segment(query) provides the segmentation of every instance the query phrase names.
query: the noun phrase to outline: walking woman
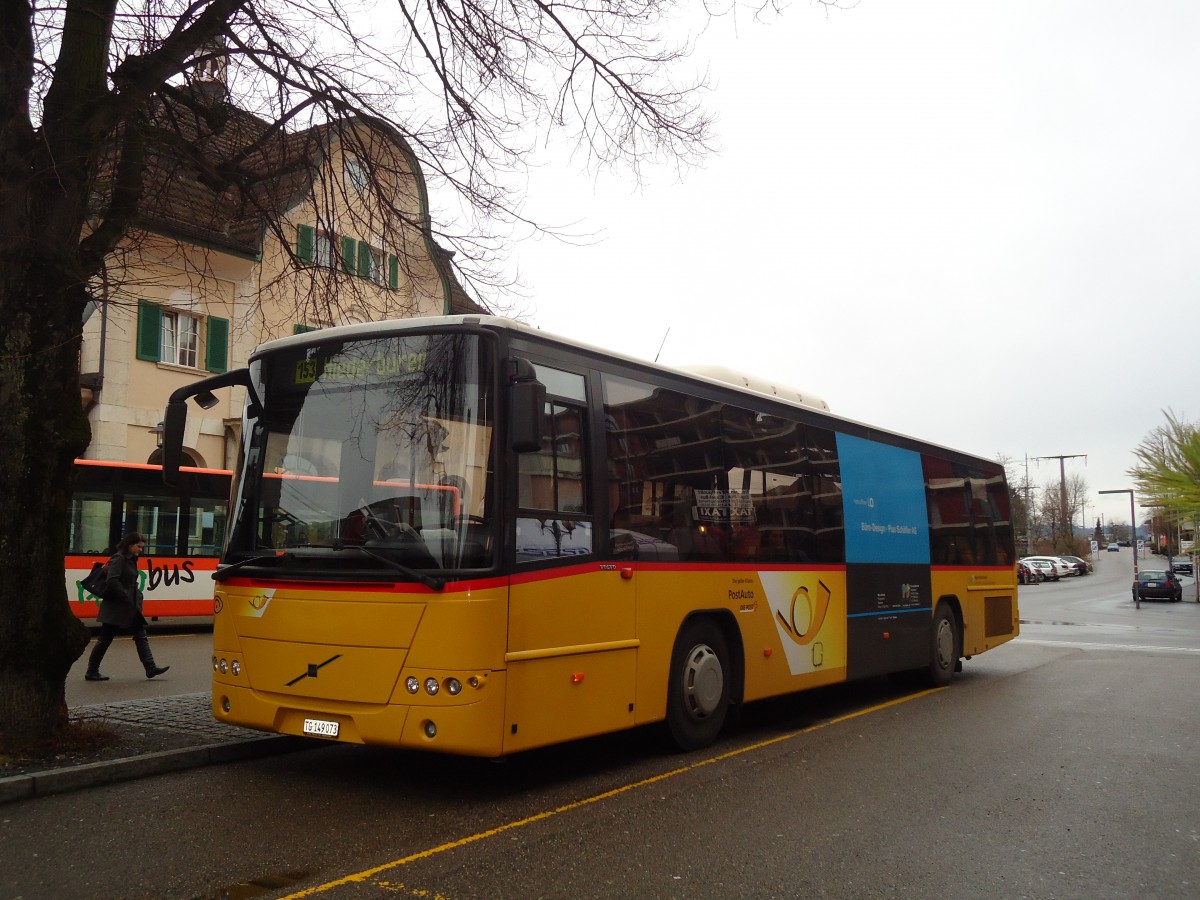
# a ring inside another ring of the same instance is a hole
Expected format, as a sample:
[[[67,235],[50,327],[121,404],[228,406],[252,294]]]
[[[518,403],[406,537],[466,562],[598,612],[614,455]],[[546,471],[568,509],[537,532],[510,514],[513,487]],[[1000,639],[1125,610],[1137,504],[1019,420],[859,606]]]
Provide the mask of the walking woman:
[[[170,666],[157,666],[150,650],[145,620],[142,614],[143,595],[138,586],[138,559],[145,546],[145,539],[139,532],[130,532],[123,537],[108,564],[107,582],[98,616],[101,632],[91,652],[85,676],[87,681],[104,681],[109,679],[100,673],[100,665],[117,632],[123,628],[132,631],[133,641],[148,678],[153,678],[166,672]]]

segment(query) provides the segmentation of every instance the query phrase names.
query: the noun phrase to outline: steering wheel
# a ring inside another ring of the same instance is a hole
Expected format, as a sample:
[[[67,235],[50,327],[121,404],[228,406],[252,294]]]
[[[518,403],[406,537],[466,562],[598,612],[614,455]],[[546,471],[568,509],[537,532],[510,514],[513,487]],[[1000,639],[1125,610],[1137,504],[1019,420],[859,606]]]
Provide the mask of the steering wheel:
[[[367,527],[376,535],[379,540],[396,540],[408,542],[424,543],[423,539],[418,531],[406,522],[390,522],[369,511],[364,511],[364,517]]]

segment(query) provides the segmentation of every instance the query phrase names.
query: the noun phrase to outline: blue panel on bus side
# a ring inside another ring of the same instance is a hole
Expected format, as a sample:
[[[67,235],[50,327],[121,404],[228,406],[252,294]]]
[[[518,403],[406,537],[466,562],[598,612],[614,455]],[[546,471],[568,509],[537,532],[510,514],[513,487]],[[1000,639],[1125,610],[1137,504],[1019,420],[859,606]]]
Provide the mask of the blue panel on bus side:
[[[920,453],[838,433],[836,437],[841,475],[845,526],[846,563],[903,563],[929,565],[930,549],[925,486]]]

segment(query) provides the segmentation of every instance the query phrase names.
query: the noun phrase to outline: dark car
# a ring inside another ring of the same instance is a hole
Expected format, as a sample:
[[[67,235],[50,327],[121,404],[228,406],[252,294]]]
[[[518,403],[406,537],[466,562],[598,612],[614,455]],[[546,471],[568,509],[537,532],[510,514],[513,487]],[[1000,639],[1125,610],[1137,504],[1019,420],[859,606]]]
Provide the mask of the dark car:
[[[1172,568],[1175,573],[1190,575],[1194,575],[1194,565],[1191,557],[1176,557],[1172,563]]]
[[[1172,571],[1161,570],[1145,570],[1138,573],[1137,579],[1132,586],[1134,600],[1162,599],[1177,602],[1182,599],[1182,584]]]

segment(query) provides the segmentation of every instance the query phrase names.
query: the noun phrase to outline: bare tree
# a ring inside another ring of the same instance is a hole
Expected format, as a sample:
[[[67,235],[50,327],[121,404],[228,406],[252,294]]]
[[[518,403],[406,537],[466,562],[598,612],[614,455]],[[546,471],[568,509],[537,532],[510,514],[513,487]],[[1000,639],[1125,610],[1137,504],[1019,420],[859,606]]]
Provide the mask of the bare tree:
[[[669,0],[617,0],[604,4],[516,0],[501,4],[401,0],[370,11],[389,14],[383,41],[359,27],[363,11],[339,0],[8,0],[0,6],[0,232],[8,242],[0,263],[0,494],[21,515],[0,516],[0,559],[8,586],[0,611],[0,743],[42,738],[66,727],[65,676],[88,639],[65,599],[62,572],[73,459],[89,444],[89,426],[79,402],[80,323],[95,283],[117,251],[136,247],[141,217],[157,192],[179,182],[163,179],[162,155],[185,163],[211,195],[212,215],[238,214],[280,228],[276,190],[285,180],[312,178],[312,155],[295,151],[291,137],[337,127],[343,137],[364,134],[343,124],[369,122],[393,134],[433,180],[455,191],[476,218],[457,234],[441,234],[485,280],[509,228],[527,224],[512,186],[529,150],[555,130],[571,135],[589,164],[633,168],[653,159],[686,162],[706,151],[710,124],[698,106],[697,81],[675,81],[687,50],[664,39],[672,17],[687,5]],[[239,105],[263,123],[226,142],[220,137],[245,123],[227,118],[193,88],[192,73],[220,68]],[[372,189],[386,206],[387,172],[372,172]]]
[[[1010,496],[1014,533],[1019,550],[1027,554],[1032,552],[1032,544],[1037,538],[1037,530],[1041,525],[1037,494],[1038,490],[1029,478],[1027,466],[1022,466],[1015,460],[1002,454],[996,458],[1005,467]]]

